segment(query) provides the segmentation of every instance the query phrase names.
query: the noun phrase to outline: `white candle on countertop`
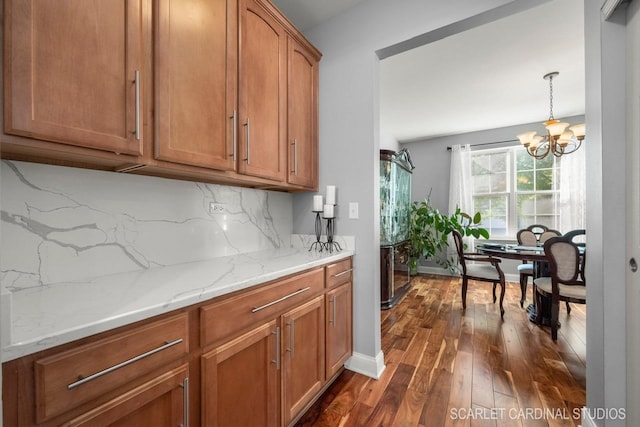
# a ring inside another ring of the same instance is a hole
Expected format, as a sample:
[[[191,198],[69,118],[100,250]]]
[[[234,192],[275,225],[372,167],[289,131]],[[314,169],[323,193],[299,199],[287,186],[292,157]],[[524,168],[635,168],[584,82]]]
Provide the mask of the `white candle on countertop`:
[[[330,204],[325,204],[324,206],[323,217],[326,218],[334,218],[334,205]]]
[[[327,185],[326,192],[326,203],[331,205],[335,205],[336,203],[336,186],[334,185]]]
[[[314,195],[313,198],[313,210],[314,212],[318,212],[323,211],[323,196],[321,195]]]

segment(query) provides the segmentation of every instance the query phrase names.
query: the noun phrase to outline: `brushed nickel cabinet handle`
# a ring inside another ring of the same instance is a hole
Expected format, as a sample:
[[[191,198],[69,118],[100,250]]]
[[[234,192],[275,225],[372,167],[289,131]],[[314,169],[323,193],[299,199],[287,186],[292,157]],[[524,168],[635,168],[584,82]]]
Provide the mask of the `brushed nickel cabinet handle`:
[[[330,300],[330,302],[332,310],[332,317],[330,321],[334,328],[336,325],[336,297],[334,294]]]
[[[345,274],[347,274],[353,271],[353,268],[351,268],[346,270],[345,270],[339,273],[334,274],[333,277],[337,277],[341,276]]]
[[[101,371],[95,373],[86,377],[83,377],[77,381],[72,383],[67,386],[68,389],[72,389],[105,375],[124,367],[157,353],[171,347],[183,342],[183,338],[180,338],[170,342],[165,342],[165,344],[161,346],[117,364]]]
[[[290,345],[288,349],[286,350],[290,352],[292,358],[294,357],[295,337],[295,324],[293,319],[289,322],[290,332]]]
[[[275,360],[271,361],[276,364],[276,370],[280,370],[280,329],[279,325],[276,329],[275,333],[276,337],[275,356],[276,356]]]
[[[188,412],[189,404],[189,377],[185,377],[181,386],[183,389],[183,423],[180,425],[183,427],[189,427],[189,410]]]
[[[248,166],[250,163],[250,123],[249,118],[248,116],[245,124],[246,136],[246,151],[247,149],[246,158],[243,160],[246,160]]]
[[[135,132],[134,132],[136,140],[141,140],[140,113],[140,71],[135,69],[134,76],[135,100]]]
[[[232,156],[234,162],[236,161],[237,157],[237,116],[235,108],[231,117],[232,121],[232,138],[233,150],[231,155],[229,156]]]
[[[298,152],[297,148],[298,142],[297,144],[297,139],[294,139],[294,142],[292,143],[293,147],[293,170],[292,172],[296,177],[298,173]]]
[[[283,301],[297,295],[302,293],[305,292],[310,289],[310,287],[306,287],[298,290],[282,297],[276,300],[270,302],[261,306],[255,307],[254,306],[250,312],[255,313],[266,308]]]

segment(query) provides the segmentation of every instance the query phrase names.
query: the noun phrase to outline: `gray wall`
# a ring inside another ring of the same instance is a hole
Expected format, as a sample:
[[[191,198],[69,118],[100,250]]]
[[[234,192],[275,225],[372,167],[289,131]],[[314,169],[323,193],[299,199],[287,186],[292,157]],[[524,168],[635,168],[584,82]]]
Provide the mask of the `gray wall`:
[[[375,51],[446,26],[507,2],[501,1],[458,1],[454,2],[407,0],[399,8],[397,2],[370,0],[308,32],[307,36],[324,54],[320,69],[320,101],[321,185],[336,184],[339,189],[338,201],[342,209],[336,224],[340,233],[356,236],[354,308],[355,351],[375,358],[380,348],[379,313],[379,272],[377,266],[378,234],[378,184],[377,156],[379,148],[378,91],[378,61]],[[589,230],[590,260],[588,267],[590,301],[587,318],[587,401],[589,408],[625,407],[625,371],[624,303],[619,300],[624,298],[624,146],[624,27],[615,22],[601,22],[600,10],[605,0],[585,0],[585,11],[587,127],[589,135],[586,147],[588,173],[587,226]],[[294,196],[294,232],[312,233],[311,193]],[[360,220],[348,220],[343,213],[349,201],[360,202]],[[623,425],[612,422],[595,421],[598,426]],[[525,8],[525,1],[508,2]],[[623,207],[619,209],[608,209],[605,217],[605,207]]]
[[[472,25],[479,25],[514,12],[514,8],[523,10],[542,1],[520,0],[512,2],[505,0],[462,0],[451,2],[432,0],[406,0],[400,3],[383,0],[369,0],[307,32],[307,38],[324,53],[320,66],[320,187],[322,194],[327,183],[338,186],[336,234],[353,235],[356,239],[354,286],[354,349],[356,354],[369,358],[380,358],[379,267],[379,212],[378,159],[380,146],[379,111],[379,50],[434,31],[441,36],[455,33]],[[294,233],[313,233],[312,194],[299,194],[294,197]],[[359,202],[359,220],[347,219],[348,202]],[[508,5],[471,22],[466,19],[503,5]],[[445,27],[447,31],[435,31]]]
[[[589,142],[586,146],[587,178],[587,228],[589,232],[589,262],[586,269],[589,303],[587,307],[587,405],[591,408],[621,408],[626,406],[625,284],[625,181],[626,177],[625,160],[625,43],[624,10],[618,11],[610,21],[602,22],[600,12],[604,0],[587,0],[585,4],[586,80],[586,123],[589,134]],[[625,420],[595,420],[597,426],[626,426]],[[637,403],[638,397],[633,395],[632,400]]]

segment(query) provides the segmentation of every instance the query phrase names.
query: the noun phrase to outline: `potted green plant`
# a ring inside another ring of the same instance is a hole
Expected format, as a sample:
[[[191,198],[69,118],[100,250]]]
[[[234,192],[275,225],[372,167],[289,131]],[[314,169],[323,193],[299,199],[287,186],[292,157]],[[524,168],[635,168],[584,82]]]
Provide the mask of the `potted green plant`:
[[[448,238],[452,231],[456,230],[464,236],[468,236],[489,238],[489,232],[478,225],[481,221],[481,215],[478,211],[472,216],[457,208],[455,212],[449,215],[443,214],[431,205],[429,197],[419,202],[415,201],[411,204],[409,233],[410,247],[409,263],[412,273],[417,270],[418,261],[422,257],[433,260],[442,267],[454,271],[457,265],[457,258],[447,256],[447,249],[449,245]]]

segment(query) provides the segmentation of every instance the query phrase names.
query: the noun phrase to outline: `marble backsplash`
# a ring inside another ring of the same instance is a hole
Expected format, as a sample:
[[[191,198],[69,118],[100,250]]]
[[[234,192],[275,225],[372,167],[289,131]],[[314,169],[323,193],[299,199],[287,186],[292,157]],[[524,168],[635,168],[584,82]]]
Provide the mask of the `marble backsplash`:
[[[20,162],[2,161],[0,186],[1,234],[0,254],[1,290],[5,292],[62,282],[73,282],[106,275],[289,246],[292,232],[292,196],[286,193],[164,179]],[[211,203],[215,203],[218,209],[212,214]]]

